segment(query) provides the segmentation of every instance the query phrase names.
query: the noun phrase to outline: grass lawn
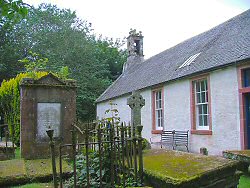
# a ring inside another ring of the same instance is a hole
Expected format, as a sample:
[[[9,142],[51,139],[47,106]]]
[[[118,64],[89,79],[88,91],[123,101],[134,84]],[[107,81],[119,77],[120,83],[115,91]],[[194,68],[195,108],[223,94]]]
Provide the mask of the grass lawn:
[[[244,176],[241,176],[239,184],[239,188],[249,188],[250,186],[250,176],[242,175]]]
[[[11,188],[53,188],[53,184],[51,183],[31,183],[33,184],[29,184],[20,186],[15,186]],[[247,176],[243,175],[242,177],[241,175],[239,186],[239,188],[249,188],[250,186],[250,176]],[[149,187],[143,187],[146,188],[151,188]]]
[[[31,183],[33,184],[28,184],[20,186],[15,186],[12,188],[53,188],[53,184],[51,183]]]
[[[15,151],[15,159],[20,159],[21,157],[21,155],[20,148],[16,148]]]

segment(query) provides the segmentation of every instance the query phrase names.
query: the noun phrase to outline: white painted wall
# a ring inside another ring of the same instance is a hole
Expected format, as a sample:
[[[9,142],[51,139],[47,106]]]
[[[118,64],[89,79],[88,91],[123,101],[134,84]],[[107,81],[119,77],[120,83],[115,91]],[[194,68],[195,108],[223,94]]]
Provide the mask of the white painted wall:
[[[142,133],[143,137],[147,138],[149,140],[151,136],[151,129],[152,125],[151,124],[152,120],[151,103],[151,90],[146,90],[139,93],[142,95],[146,102],[144,108],[143,106],[141,110],[142,114],[142,125],[144,125],[144,127]],[[114,103],[118,105],[116,107],[119,113],[119,117],[121,118],[121,122],[125,122],[127,123],[131,121],[131,110],[129,106],[127,104],[127,97],[128,99],[129,95],[124,95],[124,96],[112,100],[113,104]],[[97,108],[97,115],[99,119],[103,119],[101,118],[107,117],[107,115],[105,116],[105,111],[108,109],[110,109],[109,101],[105,101],[107,102],[98,103]]]
[[[210,75],[211,98],[212,124],[212,130],[213,132],[211,136],[197,135],[192,135],[191,141],[198,144],[192,144],[192,150],[198,151],[200,147],[207,147],[210,154],[221,155],[222,150],[229,150],[240,149],[240,121],[239,102],[238,89],[237,70],[234,66],[226,69],[213,72]]]
[[[209,154],[216,155],[221,155],[222,150],[240,149],[240,122],[239,101],[238,92],[237,69],[233,66],[228,68],[215,71],[210,73],[211,102],[212,126],[213,135],[200,135],[190,134],[190,151],[198,153],[201,147],[207,147]],[[190,130],[191,128],[190,95],[190,79],[185,79],[166,84],[164,87],[164,128],[167,130]],[[156,136],[151,134],[152,126],[151,95],[151,88],[140,92],[146,101],[145,105],[142,109],[142,123],[144,126],[143,133],[143,137],[150,139],[149,137]],[[113,102],[117,104],[117,108],[120,114],[121,120],[126,122],[130,121],[131,114],[129,106],[127,104],[128,95],[113,100]],[[97,116],[104,117],[104,113],[106,109],[110,109],[107,102],[97,104]],[[154,141],[159,138],[155,137]]]

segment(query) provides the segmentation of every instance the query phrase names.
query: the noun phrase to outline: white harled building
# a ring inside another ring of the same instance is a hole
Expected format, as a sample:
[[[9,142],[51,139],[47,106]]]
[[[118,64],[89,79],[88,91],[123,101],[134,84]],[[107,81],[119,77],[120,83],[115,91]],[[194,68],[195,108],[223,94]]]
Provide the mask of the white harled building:
[[[109,99],[115,103],[122,121],[130,121],[131,110],[127,104],[127,99],[132,91],[138,90],[144,98],[146,103],[142,110],[143,137],[148,139],[159,136],[162,130],[189,130],[189,151],[198,153],[202,147],[207,148],[209,153],[215,155],[221,155],[223,150],[231,150],[250,149],[250,10],[247,11],[205,32],[191,38],[146,60],[143,59],[143,38],[142,34],[131,31],[127,41],[129,57],[124,66],[122,75],[97,99],[97,116],[100,118],[105,117],[105,112],[109,108]]]

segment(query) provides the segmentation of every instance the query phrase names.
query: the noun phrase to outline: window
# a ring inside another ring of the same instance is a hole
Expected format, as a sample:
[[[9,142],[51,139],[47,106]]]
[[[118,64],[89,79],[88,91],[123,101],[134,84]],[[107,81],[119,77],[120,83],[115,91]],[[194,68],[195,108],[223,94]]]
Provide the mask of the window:
[[[162,130],[163,128],[163,115],[162,111],[163,113],[162,106],[162,92],[160,91],[156,91],[155,94],[155,112],[156,128],[158,130]]]
[[[207,84],[207,80],[205,79],[206,80],[201,80],[194,82],[195,86],[195,95],[196,121],[196,129],[203,130],[208,130],[209,128],[208,123],[209,121],[208,116],[209,118],[208,109],[208,93]]]
[[[188,66],[195,61],[195,59],[201,54],[199,53],[196,54],[191,56],[178,68],[184,68],[182,67]]]
[[[163,105],[164,107],[163,98],[163,90],[161,89],[157,89],[152,92],[152,104],[153,120],[152,133],[157,134],[157,133],[161,133],[161,130],[163,130]]]
[[[211,122],[210,107],[209,94],[210,96],[208,77],[204,77],[197,80],[193,80],[192,83],[192,94],[191,98],[192,111],[191,113],[192,117],[192,129],[191,133],[204,134],[211,134]]]

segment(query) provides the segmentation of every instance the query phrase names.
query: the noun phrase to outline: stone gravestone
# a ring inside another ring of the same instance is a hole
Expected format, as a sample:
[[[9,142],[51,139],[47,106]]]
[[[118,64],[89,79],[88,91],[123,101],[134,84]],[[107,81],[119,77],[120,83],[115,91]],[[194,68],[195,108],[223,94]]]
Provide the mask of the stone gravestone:
[[[24,78],[20,84],[21,90],[21,129],[20,133],[21,137],[20,141],[21,149],[21,156],[27,159],[44,158],[50,156],[49,142],[49,138],[47,135],[46,131],[50,128],[54,130],[54,136],[57,147],[61,143],[63,144],[71,142],[71,138],[70,129],[76,118],[76,84],[74,80],[69,80],[63,81],[52,74],[49,74],[37,80],[29,78]]]
[[[131,109],[131,118],[132,130],[132,134],[135,135],[135,133],[134,131],[137,125],[141,125],[141,109],[145,104],[145,98],[144,100],[141,94],[136,91],[134,92],[133,92],[131,96],[127,99],[127,104]]]

